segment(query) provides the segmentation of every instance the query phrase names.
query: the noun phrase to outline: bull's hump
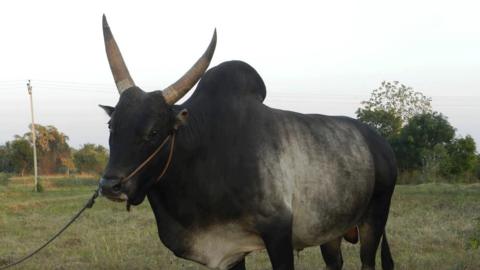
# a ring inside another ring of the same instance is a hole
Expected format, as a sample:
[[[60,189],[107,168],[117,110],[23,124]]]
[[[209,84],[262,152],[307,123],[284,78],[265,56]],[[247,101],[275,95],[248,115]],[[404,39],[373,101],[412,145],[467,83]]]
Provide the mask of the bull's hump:
[[[263,80],[255,69],[245,62],[235,60],[233,61],[224,62],[212,68],[205,73],[200,82],[192,97],[201,96],[207,96],[211,98],[225,98],[232,97],[237,98],[242,97],[253,97],[262,103],[266,96],[266,88]]]

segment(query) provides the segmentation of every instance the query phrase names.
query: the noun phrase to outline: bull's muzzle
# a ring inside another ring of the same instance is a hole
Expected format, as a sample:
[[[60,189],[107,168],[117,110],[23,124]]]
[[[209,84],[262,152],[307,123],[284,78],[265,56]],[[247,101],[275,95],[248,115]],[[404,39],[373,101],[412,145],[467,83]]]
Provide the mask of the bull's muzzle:
[[[115,178],[108,178],[102,177],[99,184],[100,192],[100,194],[108,198],[109,199],[116,201],[124,201],[127,199],[126,196],[122,191],[122,186],[121,179]]]

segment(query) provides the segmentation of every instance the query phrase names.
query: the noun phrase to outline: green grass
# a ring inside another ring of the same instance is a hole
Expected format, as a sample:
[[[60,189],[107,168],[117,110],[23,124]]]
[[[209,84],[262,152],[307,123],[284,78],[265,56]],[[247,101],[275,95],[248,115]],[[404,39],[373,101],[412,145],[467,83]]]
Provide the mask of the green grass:
[[[478,243],[480,236],[480,185],[425,184],[413,186],[397,186],[392,203],[392,207],[387,229],[392,253],[398,269],[480,269],[480,250]],[[196,264],[177,258],[161,244],[157,236],[155,220],[147,202],[127,213],[124,204],[116,204],[100,197],[92,209],[90,209],[58,239],[32,259],[21,265],[19,269],[206,269]],[[97,180],[89,178],[42,178],[42,185],[45,190],[41,193],[34,193],[31,178],[15,178],[0,184],[0,265],[10,262],[41,244],[61,227],[85,203],[95,188]],[[296,269],[325,269],[318,247],[313,247],[296,254]],[[344,269],[360,269],[359,246],[343,243]],[[268,258],[265,252],[256,252],[247,257],[247,269],[270,269]]]

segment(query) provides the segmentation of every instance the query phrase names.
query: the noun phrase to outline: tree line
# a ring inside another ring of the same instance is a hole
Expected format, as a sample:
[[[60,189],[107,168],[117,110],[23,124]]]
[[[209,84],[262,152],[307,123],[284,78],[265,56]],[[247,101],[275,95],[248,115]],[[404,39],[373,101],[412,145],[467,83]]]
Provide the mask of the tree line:
[[[105,166],[108,159],[108,150],[104,147],[100,145],[90,144],[85,144],[79,149],[74,149],[68,145],[68,136],[61,132],[55,126],[44,126],[36,124],[35,129],[37,154],[38,170],[39,174],[47,175],[52,174],[64,174],[77,173],[100,174]],[[13,140],[7,142],[3,145],[0,145],[0,172],[16,174],[21,176],[33,173],[32,135],[30,131],[22,135],[15,135]]]
[[[465,182],[480,181],[480,156],[476,151],[476,145],[474,139],[469,135],[462,137],[456,134],[456,130],[449,122],[446,116],[431,109],[431,99],[395,80],[394,82],[382,82],[379,88],[373,90],[370,99],[362,102],[356,113],[358,119],[364,123],[371,126],[389,142],[394,150],[401,177],[399,181],[404,183],[442,181],[461,181]],[[101,174],[108,159],[108,150],[101,145],[85,144],[79,149],[74,149],[68,145],[68,136],[58,130],[53,126],[36,125],[36,144],[38,155],[38,166],[40,174],[77,173]],[[0,145],[0,172],[12,173],[19,175],[32,174],[33,161],[31,133],[27,132],[23,136],[16,135],[13,140]]]
[[[400,173],[400,182],[431,182],[436,181],[465,182],[480,181],[480,156],[476,151],[476,145],[474,139],[468,135],[463,137],[456,134],[456,130],[449,122],[446,116],[439,112],[433,111],[431,105],[431,99],[401,83],[395,82],[382,82],[379,88],[373,90],[370,99],[362,102],[361,106],[356,112],[358,119],[376,129],[391,145],[395,153]]]

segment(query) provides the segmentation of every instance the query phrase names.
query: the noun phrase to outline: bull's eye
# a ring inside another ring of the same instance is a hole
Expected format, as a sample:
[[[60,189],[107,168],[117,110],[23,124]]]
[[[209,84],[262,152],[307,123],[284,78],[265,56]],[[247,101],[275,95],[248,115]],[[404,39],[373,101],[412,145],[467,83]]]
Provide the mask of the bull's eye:
[[[148,134],[148,135],[144,137],[144,140],[149,141],[155,138],[155,137],[158,133],[158,131],[156,130],[151,130]]]

